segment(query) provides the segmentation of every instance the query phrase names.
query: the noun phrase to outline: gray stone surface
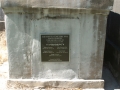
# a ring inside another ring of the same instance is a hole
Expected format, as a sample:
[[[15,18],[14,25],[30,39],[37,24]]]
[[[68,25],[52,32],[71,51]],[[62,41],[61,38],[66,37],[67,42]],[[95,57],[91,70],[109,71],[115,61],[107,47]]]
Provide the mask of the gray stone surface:
[[[76,0],[73,3],[73,0],[67,1],[60,0],[54,1],[41,0],[40,2],[37,0],[27,0],[27,2],[23,0],[15,1],[17,0],[2,0],[2,5],[1,5],[4,10],[5,14],[6,29],[9,60],[9,77],[11,80],[11,84],[13,79],[17,79],[19,83],[19,79],[28,80],[34,80],[30,84],[36,80],[38,80],[38,84],[42,83],[44,85],[51,85],[60,86],[58,85],[72,87],[72,86],[77,87],[83,85],[80,87],[94,88],[98,89],[99,88],[103,88],[104,81],[99,79],[103,78],[102,77],[103,56],[105,40],[105,36],[106,22],[107,16],[112,5],[112,1],[108,2],[109,0],[104,1],[104,3],[100,0],[99,1],[93,0],[90,1]],[[62,34],[66,34],[70,36],[69,47],[70,48],[69,53],[70,57],[69,62],[41,62],[41,35],[45,34],[55,35]],[[51,80],[44,83],[43,79],[46,80]],[[55,83],[54,80],[58,80]],[[73,86],[77,84],[79,86]],[[64,81],[66,82],[61,82],[61,80]],[[93,82],[96,80],[98,82]]]
[[[7,39],[8,47],[9,61],[10,69],[9,67],[10,73],[10,78],[31,78],[40,79],[44,78],[49,79],[100,79],[102,76],[103,50],[104,51],[105,32],[107,15],[105,15],[102,13],[94,14],[88,13],[81,13],[80,10],[74,11],[76,10],[62,10],[58,12],[54,9],[48,10],[50,9],[43,9],[38,12],[29,14],[28,13],[20,12],[22,13],[17,13],[17,9],[16,12],[6,14],[5,16],[6,20]],[[69,34],[70,36],[70,61],[68,62],[41,62],[41,35],[44,34]],[[87,11],[85,12],[89,12],[91,11]],[[61,17],[58,16],[61,15]]]
[[[108,68],[104,67],[103,70],[103,78],[105,81],[104,89],[107,90],[119,90],[120,88],[120,86],[115,79],[112,74],[109,70]],[[6,87],[6,78],[8,77],[8,62],[6,62],[1,66],[0,67],[0,73],[2,77],[0,77],[1,78],[0,83],[0,90],[8,90],[10,89],[5,89]],[[13,79],[12,83],[9,84],[8,82],[9,85],[7,86],[14,89],[11,90],[16,89],[12,87],[15,85],[14,83],[18,81],[16,80],[14,80]],[[41,87],[34,87],[34,90],[40,90],[44,89],[45,90],[43,87],[40,89],[39,88]],[[62,90],[61,88],[58,89],[54,88],[50,90]],[[91,89],[94,90],[104,90],[102,89]],[[70,90],[72,89],[66,89],[64,88],[63,90]],[[82,89],[85,90],[92,90],[90,89]],[[18,89],[20,86],[19,85],[21,84],[18,85],[15,87],[19,86]],[[75,88],[73,89],[72,90],[76,89],[74,90],[77,90],[76,88]],[[4,77],[5,79],[1,79]],[[15,82],[13,83],[13,80]],[[27,90],[29,88],[28,86]],[[83,81],[82,79],[81,81]],[[25,86],[24,88],[26,88]],[[51,89],[47,89],[49,90]],[[78,90],[79,90],[81,89],[78,89]],[[21,81],[22,83],[22,80]],[[30,83],[30,80],[29,81]]]
[[[21,80],[23,79],[19,80],[17,80],[11,79],[13,80],[8,80],[7,83],[7,87],[9,87],[9,89],[15,89],[13,88],[20,89],[30,89],[32,90],[36,88],[39,89],[43,89],[47,90],[49,88],[57,88],[54,90],[61,88],[61,90],[65,89],[69,90],[69,88],[73,89],[74,90],[76,89],[74,88],[79,88],[75,90],[83,90],[89,89],[88,90],[90,89],[95,90],[103,89],[104,85],[104,80],[32,80],[26,79],[28,80]]]
[[[8,7],[19,7],[30,8],[28,7],[37,8],[41,7],[44,8],[52,8],[50,7],[54,8],[52,7],[57,8],[77,8],[75,9],[81,8],[85,8],[100,9],[105,9],[109,10],[112,9],[113,3],[114,0],[1,0],[1,5],[3,8]]]

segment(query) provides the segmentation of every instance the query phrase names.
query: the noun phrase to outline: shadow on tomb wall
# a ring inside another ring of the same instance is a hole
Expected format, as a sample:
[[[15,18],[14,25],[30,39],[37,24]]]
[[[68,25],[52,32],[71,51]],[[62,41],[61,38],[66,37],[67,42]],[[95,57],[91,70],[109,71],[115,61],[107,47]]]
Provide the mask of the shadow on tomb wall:
[[[4,14],[1,8],[0,9],[0,31],[6,30],[5,29],[4,18]]]
[[[104,58],[104,65],[107,65],[118,82],[120,83],[120,14],[115,13],[111,11],[109,15],[108,16],[107,24],[106,37],[105,47]]]

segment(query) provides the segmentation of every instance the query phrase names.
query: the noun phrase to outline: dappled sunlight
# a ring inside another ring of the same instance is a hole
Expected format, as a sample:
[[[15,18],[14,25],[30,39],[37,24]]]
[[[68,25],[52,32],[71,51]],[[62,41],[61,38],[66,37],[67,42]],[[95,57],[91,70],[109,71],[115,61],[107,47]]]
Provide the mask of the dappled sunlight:
[[[7,59],[7,53],[8,55],[7,51],[6,40],[5,31],[0,31],[0,65],[7,61],[8,57]]]

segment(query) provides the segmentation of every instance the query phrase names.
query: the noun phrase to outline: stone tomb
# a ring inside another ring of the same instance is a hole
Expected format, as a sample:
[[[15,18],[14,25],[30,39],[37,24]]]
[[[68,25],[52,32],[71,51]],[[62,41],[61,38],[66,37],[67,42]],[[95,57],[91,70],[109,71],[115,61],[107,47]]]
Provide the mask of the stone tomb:
[[[29,88],[33,89],[36,87],[41,88],[72,88],[93,89],[103,89],[104,85],[104,80],[102,80],[102,76],[103,56],[105,40],[106,28],[106,24],[107,16],[112,8],[113,1],[111,0],[96,0],[1,0],[1,7],[3,8],[5,15],[5,22],[7,37],[7,41],[9,57],[9,79],[7,83],[9,88],[15,87],[20,89],[21,88]]]

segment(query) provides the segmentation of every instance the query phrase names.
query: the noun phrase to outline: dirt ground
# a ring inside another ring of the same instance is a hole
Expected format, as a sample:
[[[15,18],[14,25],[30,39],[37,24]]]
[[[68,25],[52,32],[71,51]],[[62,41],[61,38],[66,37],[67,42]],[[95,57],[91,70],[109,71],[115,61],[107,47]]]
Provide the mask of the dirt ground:
[[[6,80],[8,77],[8,62],[7,59],[8,61],[7,55],[8,53],[7,52],[6,39],[5,31],[0,31],[0,90],[7,90],[6,87]]]
[[[7,53],[6,40],[6,36],[5,38],[6,34],[5,36],[5,31],[0,31],[0,65],[1,65],[5,62],[7,61]]]
[[[7,76],[8,72],[8,60],[7,62],[8,58],[7,56],[8,56],[6,42],[6,38],[5,31],[0,31],[0,79],[4,79],[7,78],[8,74]]]

